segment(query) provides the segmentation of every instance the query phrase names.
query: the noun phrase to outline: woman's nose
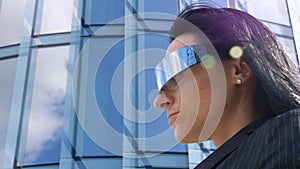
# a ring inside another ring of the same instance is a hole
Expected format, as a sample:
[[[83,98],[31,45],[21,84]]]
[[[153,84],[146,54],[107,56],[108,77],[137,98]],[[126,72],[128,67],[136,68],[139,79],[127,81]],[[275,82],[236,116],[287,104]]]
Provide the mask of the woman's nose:
[[[154,101],[154,106],[155,108],[161,110],[159,109],[164,109],[169,106],[173,104],[174,102],[174,98],[172,96],[168,96],[164,93],[163,92],[159,93],[156,97]]]

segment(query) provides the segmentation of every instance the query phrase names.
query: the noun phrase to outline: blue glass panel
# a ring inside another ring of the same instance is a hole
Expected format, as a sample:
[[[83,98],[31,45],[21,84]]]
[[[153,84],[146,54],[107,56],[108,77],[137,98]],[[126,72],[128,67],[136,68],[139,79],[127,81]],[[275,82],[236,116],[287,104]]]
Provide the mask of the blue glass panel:
[[[27,165],[40,164],[57,163],[60,159],[60,147],[61,143],[65,96],[67,76],[67,65],[66,65],[69,54],[69,46],[59,46],[61,47],[42,48],[32,52],[34,60],[33,58],[31,75],[34,75],[34,81],[28,83],[32,85],[32,94],[30,87],[27,90],[28,94],[27,99],[31,100],[26,107],[29,107],[25,111],[25,117],[29,116],[28,122],[25,122],[20,145],[20,153],[18,161],[20,166]],[[36,52],[38,54],[34,56]]]
[[[85,0],[84,15],[84,24],[90,25],[99,24],[105,24],[124,16],[125,10],[125,0]]]
[[[4,154],[4,150],[6,138],[8,123],[9,119],[9,115],[11,103],[13,89],[15,77],[16,70],[17,60],[16,58],[12,59],[0,60],[0,85],[1,83],[0,92],[0,114],[1,118],[0,119],[0,166],[2,166],[2,158]]]
[[[118,88],[112,88],[112,80],[115,72],[120,63],[123,61],[124,53],[124,41],[122,41],[111,48],[99,65],[96,77],[95,86],[95,92],[100,111],[104,117],[111,127],[117,131],[122,134],[123,132],[123,116],[122,118],[123,107],[119,105],[118,110],[112,97],[112,89],[114,93],[118,93],[117,97],[122,98],[119,100],[123,100],[123,84],[118,84]],[[117,82],[123,82],[124,76],[121,75]]]
[[[156,12],[172,14],[173,15],[177,15],[179,10],[178,9],[178,0],[155,0],[147,1],[148,0],[144,1],[145,7],[145,12]]]
[[[78,132],[83,132],[82,141],[77,141],[76,152],[76,156],[83,157],[90,157],[107,156],[117,156],[105,150],[100,146],[95,143],[82,129],[80,126],[78,129]],[[122,140],[111,140],[111,144],[122,144]],[[81,140],[81,138],[77,138],[77,140]],[[101,132],[100,130],[99,132]],[[109,138],[109,135],[108,136]]]
[[[87,58],[83,53],[81,71],[88,69],[87,70],[87,78],[89,80],[86,88],[84,85],[79,89],[83,91],[87,90],[87,94],[78,105],[84,107],[84,118],[78,120],[82,122],[78,124],[77,133],[76,156],[92,157],[99,156],[115,156],[117,155],[108,151],[106,145],[101,145],[101,143],[105,142],[113,146],[116,145],[120,147],[118,152],[122,152],[122,146],[123,142],[122,138],[123,130],[123,117],[120,112],[122,112],[122,102],[121,105],[121,109],[117,109],[112,97],[112,90],[116,91],[118,99],[122,100],[123,96],[123,75],[117,82],[121,81],[116,88],[112,88],[112,82],[115,71],[119,65],[123,61],[124,53],[124,42],[117,43],[117,41],[122,39],[116,38],[97,38],[93,39],[82,39],[86,42],[82,49],[84,52],[87,48]],[[108,126],[121,135],[121,139],[112,139],[110,131],[106,130],[107,126],[99,121],[93,121],[93,119],[97,119],[100,115],[108,125]],[[90,130],[81,123],[87,123],[92,124]],[[96,105],[93,104],[89,101],[95,97]],[[104,137],[96,138],[99,133],[103,133]],[[102,53],[107,50],[109,51],[106,53]],[[109,45],[113,45],[110,49]],[[90,108],[94,106],[97,108]],[[103,58],[100,61],[99,58]]]
[[[152,48],[166,50],[169,45],[169,36],[166,34],[158,34],[150,33],[148,34],[147,34],[145,38],[146,38],[145,41],[145,47],[148,48]]]

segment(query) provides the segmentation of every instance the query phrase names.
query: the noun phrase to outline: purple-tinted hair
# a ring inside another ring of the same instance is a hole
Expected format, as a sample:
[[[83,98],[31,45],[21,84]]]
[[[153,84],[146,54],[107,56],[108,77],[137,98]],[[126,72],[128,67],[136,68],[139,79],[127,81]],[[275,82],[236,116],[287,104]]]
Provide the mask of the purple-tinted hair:
[[[191,5],[178,15],[178,19],[175,20],[170,32],[171,41],[178,36],[189,31],[183,23],[182,20],[190,22],[203,32],[211,42],[218,53],[221,60],[228,59],[232,59],[229,54],[229,50],[234,46],[240,46],[243,50],[243,56],[240,58],[247,63],[251,69],[260,85],[266,94],[270,106],[275,114],[279,114],[291,109],[300,108],[300,80],[299,69],[286,52],[274,34],[263,24],[258,20],[249,14],[235,9],[227,8],[202,8],[196,5]]]

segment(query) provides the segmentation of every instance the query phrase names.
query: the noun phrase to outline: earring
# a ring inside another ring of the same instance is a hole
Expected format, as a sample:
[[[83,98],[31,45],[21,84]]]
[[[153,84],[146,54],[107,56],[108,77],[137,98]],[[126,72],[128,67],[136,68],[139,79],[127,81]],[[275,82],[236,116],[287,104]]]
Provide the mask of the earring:
[[[237,86],[238,85],[242,83],[242,80],[241,79],[237,79],[236,82]]]

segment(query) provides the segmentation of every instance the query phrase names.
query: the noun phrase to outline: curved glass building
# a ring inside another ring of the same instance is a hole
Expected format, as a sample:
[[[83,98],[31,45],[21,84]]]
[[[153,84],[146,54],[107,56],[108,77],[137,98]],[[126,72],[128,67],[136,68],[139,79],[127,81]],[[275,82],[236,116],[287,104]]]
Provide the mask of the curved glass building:
[[[194,2],[200,2],[205,7],[227,7],[236,8],[247,12],[257,17],[271,29],[279,38],[296,63],[299,63],[300,39],[300,0],[251,1],[240,0],[80,0],[0,0],[0,129],[0,168],[7,169],[21,168],[32,169],[37,168],[48,169],[132,169],[136,168],[183,169],[192,168],[214,151],[214,145],[210,142],[186,145],[178,144],[173,137],[173,131],[169,127],[165,113],[154,109],[152,103],[157,92],[153,68],[163,56],[168,44],[168,32],[177,14],[186,6]]]

